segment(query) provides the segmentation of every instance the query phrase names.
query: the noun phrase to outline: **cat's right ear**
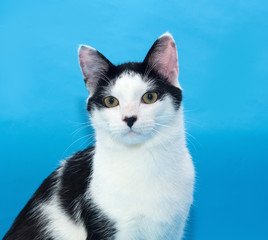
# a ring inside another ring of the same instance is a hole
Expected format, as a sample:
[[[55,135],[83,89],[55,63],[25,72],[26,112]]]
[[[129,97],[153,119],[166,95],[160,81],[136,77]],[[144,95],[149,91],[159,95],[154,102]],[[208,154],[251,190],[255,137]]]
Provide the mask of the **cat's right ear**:
[[[110,65],[112,65],[102,54],[95,49],[89,46],[85,45],[80,45],[78,50],[79,58],[79,62],[82,72],[85,83],[90,95],[94,94],[100,78],[105,78],[105,77]]]
[[[153,45],[146,56],[144,60],[146,64],[150,65],[151,69],[153,69],[159,73],[167,79],[170,84],[177,86],[175,87],[180,87],[178,80],[179,71],[178,64],[178,56],[175,42],[171,34],[167,32],[158,38]]]

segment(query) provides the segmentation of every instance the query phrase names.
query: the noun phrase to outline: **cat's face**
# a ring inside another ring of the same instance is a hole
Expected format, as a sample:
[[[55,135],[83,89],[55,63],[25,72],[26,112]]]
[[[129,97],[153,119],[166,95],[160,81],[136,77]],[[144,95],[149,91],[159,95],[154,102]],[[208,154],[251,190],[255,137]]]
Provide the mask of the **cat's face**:
[[[116,66],[112,64],[102,55],[94,49],[84,46],[80,47],[79,53],[80,63],[86,84],[90,94],[88,101],[88,107],[93,125],[97,133],[101,132],[109,135],[121,142],[130,145],[140,144],[156,136],[161,134],[162,129],[166,129],[174,119],[180,106],[182,95],[177,79],[178,75],[178,62],[176,48],[173,38],[169,34],[165,34],[156,41],[143,62],[139,63],[128,63]]]

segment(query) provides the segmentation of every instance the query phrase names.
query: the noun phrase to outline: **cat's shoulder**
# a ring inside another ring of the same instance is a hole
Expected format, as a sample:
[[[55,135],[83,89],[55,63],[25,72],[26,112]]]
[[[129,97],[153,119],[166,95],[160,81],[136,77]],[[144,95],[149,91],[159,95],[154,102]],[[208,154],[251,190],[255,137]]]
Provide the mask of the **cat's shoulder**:
[[[59,178],[58,194],[60,202],[63,208],[73,215],[75,214],[76,208],[73,202],[79,202],[84,195],[87,190],[89,185],[92,172],[92,160],[94,153],[94,146],[92,146],[76,153],[72,156],[64,161],[61,165],[60,169]]]
[[[94,146],[91,146],[81,151],[76,152],[74,155],[62,162],[60,169],[60,178],[62,192],[66,190],[63,188],[70,188],[74,190],[80,190],[85,189],[88,183],[89,177],[91,176],[92,170],[92,160],[94,153]]]
[[[64,174],[65,173],[72,174],[76,174],[76,171],[72,171],[75,170],[80,170],[80,171],[88,169],[82,168],[86,166],[87,166],[90,168],[91,168],[92,162],[92,158],[94,154],[94,151],[95,147],[93,146],[91,146],[83,150],[77,152],[70,157],[63,161],[60,167]]]

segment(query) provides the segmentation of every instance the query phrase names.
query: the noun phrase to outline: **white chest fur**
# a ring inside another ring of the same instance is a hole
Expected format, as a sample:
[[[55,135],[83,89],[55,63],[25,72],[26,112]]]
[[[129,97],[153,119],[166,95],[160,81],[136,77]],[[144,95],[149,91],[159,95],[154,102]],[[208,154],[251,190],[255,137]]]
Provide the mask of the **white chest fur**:
[[[93,172],[90,190],[90,194],[96,203],[109,217],[115,221],[118,231],[116,240],[141,239],[150,239],[155,240],[159,239],[176,240],[181,239],[184,226],[192,200],[194,177],[194,171],[191,158],[186,147],[183,134],[177,133],[167,142],[161,139],[162,143],[144,144],[143,146],[131,147],[119,147],[117,142],[113,144],[108,148],[97,142],[93,168]]]

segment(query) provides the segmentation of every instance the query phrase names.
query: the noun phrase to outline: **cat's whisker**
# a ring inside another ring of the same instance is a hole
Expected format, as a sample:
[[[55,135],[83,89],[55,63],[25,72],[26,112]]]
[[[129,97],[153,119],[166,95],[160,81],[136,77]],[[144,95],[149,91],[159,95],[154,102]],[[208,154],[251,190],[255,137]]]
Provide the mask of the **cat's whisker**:
[[[67,152],[69,148],[75,144],[77,142],[86,137],[91,137],[92,135],[93,134],[88,134],[86,135],[82,137],[81,137],[68,146],[67,148],[63,153],[63,155]]]
[[[160,126],[172,128],[173,127],[168,125],[157,123],[155,123],[155,125]],[[175,127],[174,126],[174,128],[175,128]]]
[[[73,135],[75,135],[81,131],[86,128],[91,127],[91,125],[87,125],[83,126],[75,130],[72,134]]]
[[[197,143],[201,145],[199,141],[192,135],[186,131],[185,130],[185,134],[189,135],[191,137],[196,141],[197,141]]]
[[[85,143],[88,142],[88,145],[90,145],[95,142],[95,135],[90,137],[84,141],[83,142],[80,146],[79,148],[82,148]]]
[[[191,140],[191,139],[186,136],[187,147],[188,145],[192,145],[194,149],[195,152],[197,153],[198,152],[196,146],[195,145]]]
[[[74,123],[78,125],[83,125],[91,123],[89,122],[91,121],[81,122],[83,123],[79,122],[72,121],[70,122]]]
[[[201,127],[203,126],[198,122],[195,122],[187,120],[183,121],[188,124],[189,124]]]
[[[165,151],[169,151],[167,149],[167,147],[163,142],[159,142],[161,146],[162,146]],[[160,132],[153,131],[155,132],[152,132],[154,136],[158,136],[156,135]],[[154,128],[153,130],[155,130]]]
[[[174,126],[167,125],[158,123],[155,123],[156,126],[159,126],[172,129],[178,130],[178,127]]]
[[[174,143],[170,140],[172,139],[168,137],[163,134],[159,131],[154,128],[151,129],[154,131],[167,141],[169,143],[172,145]]]
[[[185,130],[185,134],[188,135],[186,136],[189,141],[189,138],[187,137],[188,136],[192,138],[199,146],[202,146],[200,142],[192,135],[186,131]],[[194,147],[195,147],[195,146],[194,145]]]
[[[154,124],[160,126],[173,129],[177,129],[178,128],[167,125],[156,123]],[[200,145],[201,145],[199,141],[192,135],[186,131],[185,130],[185,134],[189,136],[194,140]],[[194,143],[186,136],[186,139],[192,144],[196,151],[197,151],[197,150]]]
[[[105,123],[92,123],[89,125],[95,129],[97,127],[103,127],[108,125]]]

